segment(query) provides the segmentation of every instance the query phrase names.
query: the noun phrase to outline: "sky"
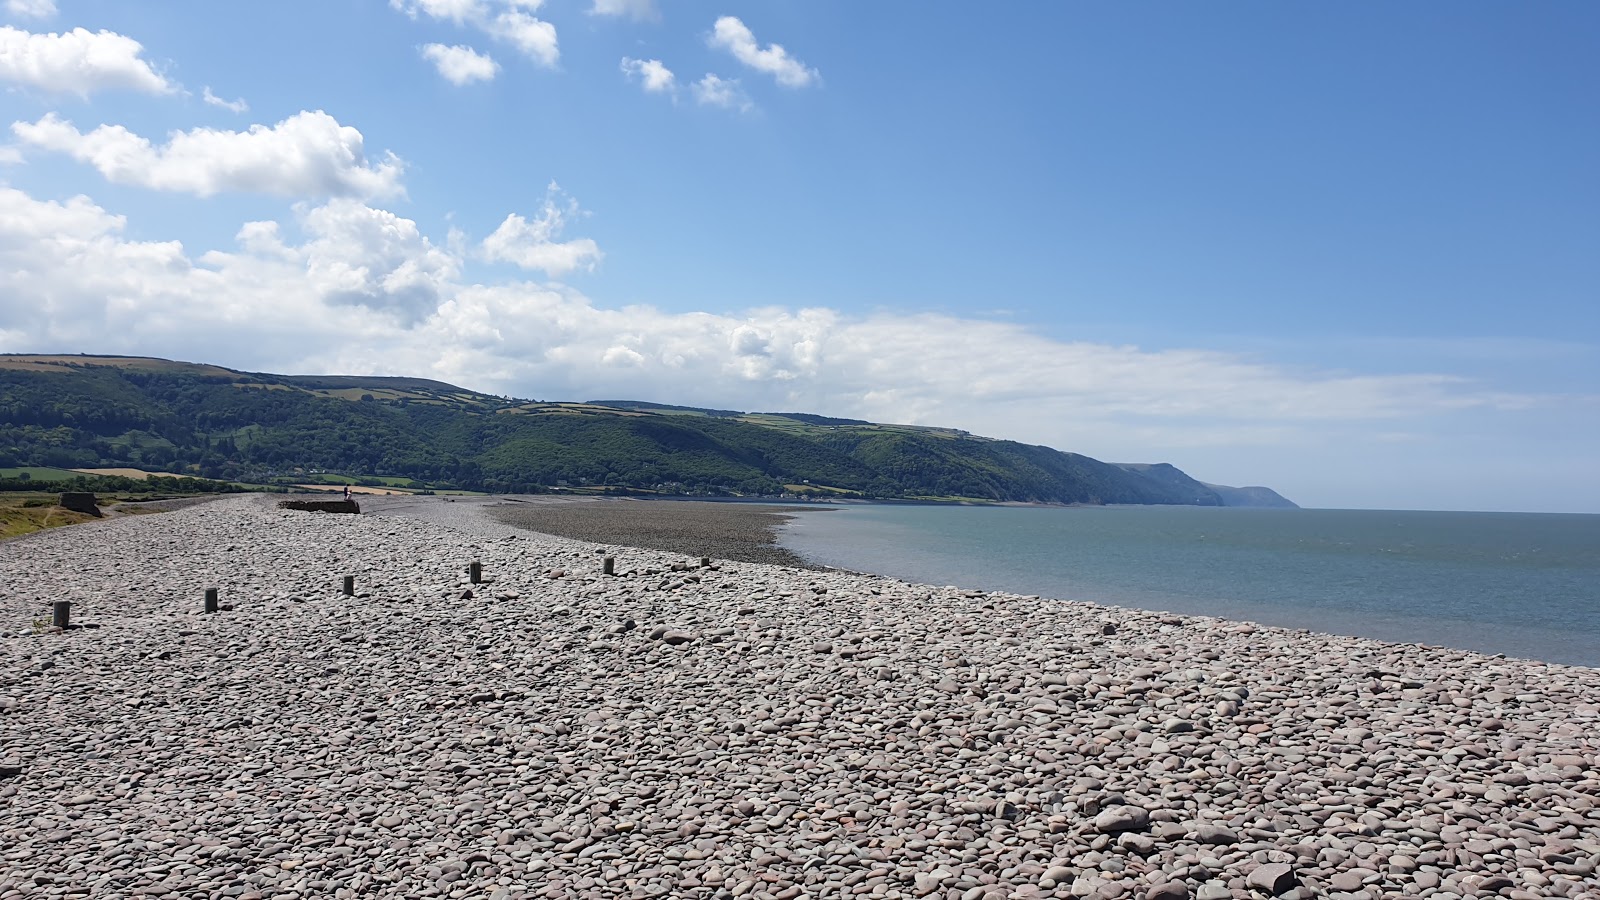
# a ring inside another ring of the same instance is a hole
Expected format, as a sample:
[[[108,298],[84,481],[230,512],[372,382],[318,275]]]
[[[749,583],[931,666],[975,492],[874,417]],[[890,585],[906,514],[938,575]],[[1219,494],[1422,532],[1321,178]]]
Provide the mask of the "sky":
[[[267,372],[413,375],[518,398],[635,400],[945,426],[1126,462],[1171,462],[1205,482],[1271,486],[1304,506],[1600,512],[1600,12],[1595,3],[1019,3],[985,8],[892,0],[327,0],[262,4],[0,0],[0,352],[138,354]]]

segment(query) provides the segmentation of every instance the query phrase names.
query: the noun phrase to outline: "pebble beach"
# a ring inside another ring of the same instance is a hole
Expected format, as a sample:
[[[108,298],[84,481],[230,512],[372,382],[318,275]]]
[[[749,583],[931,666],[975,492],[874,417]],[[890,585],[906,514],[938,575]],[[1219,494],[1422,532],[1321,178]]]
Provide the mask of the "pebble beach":
[[[278,510],[271,496],[234,496],[165,513],[95,522],[0,543],[0,897],[343,898],[938,897],[1205,898],[1600,897],[1600,671],[1231,622],[721,558],[686,526],[670,550],[586,542],[513,528],[482,504],[421,497],[353,516]],[[71,601],[73,628],[49,628],[51,602]],[[206,615],[202,595],[217,587],[222,610]]]

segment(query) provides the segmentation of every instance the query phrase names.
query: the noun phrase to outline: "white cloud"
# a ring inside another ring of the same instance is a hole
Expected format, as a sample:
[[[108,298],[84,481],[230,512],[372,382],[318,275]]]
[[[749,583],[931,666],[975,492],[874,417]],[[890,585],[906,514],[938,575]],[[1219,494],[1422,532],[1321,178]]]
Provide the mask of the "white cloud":
[[[294,353],[295,329],[318,345],[359,337],[395,333],[430,317],[456,288],[460,260],[431,244],[410,221],[347,198],[300,210],[296,226],[305,238],[300,244],[285,243],[277,222],[249,222],[240,229],[237,252],[210,252],[194,259],[179,242],[132,242],[123,236],[126,221],[81,196],[62,202],[35,200],[19,190],[0,187],[0,288],[31,298],[32,303],[0,305],[0,331],[15,336],[8,349],[43,345],[86,346],[109,340],[126,349],[194,356],[220,351],[255,359],[257,353]]]
[[[553,277],[559,277],[581,268],[591,271],[604,256],[596,242],[586,238],[558,241],[569,220],[582,214],[576,201],[565,195],[553,181],[548,187],[539,217],[531,222],[518,214],[510,214],[494,232],[481,243],[481,255],[486,260],[509,262],[526,269],[543,271]]]
[[[455,85],[462,86],[475,81],[488,81],[494,78],[500,67],[489,55],[476,53],[472,48],[462,45],[448,46],[436,43],[430,43],[421,48],[422,55],[434,64],[440,75]]]
[[[753,108],[753,104],[742,88],[738,79],[724,79],[709,72],[692,86],[695,97],[700,104],[735,109],[745,113]]]
[[[36,87],[52,93],[69,93],[84,96],[99,90],[124,89],[156,94],[172,92],[176,87],[141,57],[143,46],[134,39],[108,31],[93,33],[81,28],[63,33],[33,33],[4,25],[0,30],[0,79]]]
[[[658,59],[643,60],[625,57],[621,60],[620,69],[631,79],[638,79],[643,89],[648,92],[657,93],[674,93],[676,89],[675,74]]]
[[[484,29],[492,36],[511,44],[532,60],[547,67],[554,67],[560,58],[556,28],[551,24],[523,12],[509,11],[500,14]]]
[[[819,73],[793,57],[780,45],[772,44],[762,48],[749,28],[736,16],[724,16],[717,19],[708,41],[711,46],[727,50],[742,63],[751,68],[772,75],[780,85],[796,88],[809,86],[820,78]]]
[[[254,125],[244,132],[200,128],[173,134],[162,148],[122,127],[103,125],[85,134],[68,122],[50,113],[35,123],[15,122],[11,130],[27,145],[67,154],[94,167],[111,182],[209,196],[230,190],[298,197],[350,196],[387,197],[404,193],[400,181],[403,165],[392,153],[376,163],[367,160],[362,133],[352,127],[341,125],[326,112],[301,112],[273,126]]]
[[[1372,471],[1469,503],[1464,472],[1514,453],[1550,463],[1518,486],[1524,496],[1544,477],[1547,494],[1571,509],[1600,510],[1600,487],[1590,465],[1600,397],[1507,394],[1447,373],[1345,375],[1200,349],[1158,350],[1051,339],[1020,325],[942,315],[849,315],[827,308],[758,308],[730,314],[605,306],[567,288],[523,282],[476,283],[465,276],[461,254],[437,246],[410,220],[347,198],[298,209],[294,222],[247,222],[232,249],[196,255],[177,242],[129,240],[124,219],[81,196],[57,203],[0,186],[0,296],[28,300],[0,304],[0,352],[138,353],[213,362],[256,371],[381,373],[428,376],[510,396],[580,399],[610,396],[740,409],[807,411],[885,421],[952,426],[1113,459],[1174,462],[1207,481],[1268,483],[1295,497],[1294,472],[1311,473],[1329,502],[1350,501],[1336,490],[1338,478],[1358,489]],[[1476,458],[1451,429],[1462,426],[1505,443]],[[1521,439],[1531,421],[1551,426]]]
[[[205,103],[240,114],[247,112],[249,108],[248,103],[242,99],[228,101],[214,94],[209,86],[203,88],[203,99]]]
[[[404,12],[413,19],[423,14],[435,19],[451,21],[459,25],[484,18],[488,13],[488,4],[483,0],[390,0],[391,7]]]
[[[423,16],[475,29],[495,39],[508,44],[533,61],[546,67],[556,67],[560,57],[557,31],[554,25],[531,14],[542,6],[542,0],[390,0],[391,7],[405,13],[414,19]],[[483,72],[483,65],[478,62],[472,72]]]
[[[521,283],[475,284],[463,280],[461,257],[431,243],[414,222],[349,198],[300,209],[295,224],[304,240],[293,244],[275,221],[248,223],[239,232],[237,250],[190,257],[177,242],[135,242],[123,238],[124,220],[80,196],[64,202],[36,200],[19,190],[0,187],[0,294],[41,301],[0,306],[0,328],[43,342],[51,335],[67,335],[86,351],[130,350],[148,328],[106,328],[117,311],[171,324],[162,346],[186,343],[186,357],[217,358],[206,350],[214,333],[222,354],[284,328],[327,359],[340,359],[344,338],[303,329],[321,313],[392,338],[391,372],[433,372],[441,355],[473,349],[499,389],[577,396],[613,389],[740,408],[803,408],[882,420],[957,425],[1008,416],[1034,430],[1121,421],[1123,428],[1146,429],[1197,422],[1277,441],[1310,423],[1380,421],[1403,431],[1413,417],[1463,411],[1485,414],[1538,408],[1550,398],[1492,392],[1460,378],[1438,374],[1368,375],[1310,372],[1220,352],[1190,349],[1156,351],[1043,337],[1020,325],[931,314],[851,316],[826,308],[758,308],[735,314],[673,313],[646,306],[607,309],[570,290]],[[550,243],[574,211],[553,187],[539,219],[517,228]],[[643,375],[613,382],[600,363],[617,346]],[[216,309],[187,324],[182,314],[210,305]],[[453,373],[476,385],[485,379],[477,369]],[[351,318],[353,308],[378,318]]]
[[[332,305],[359,305],[375,311],[395,314],[408,323],[418,321],[433,313],[451,290],[461,262],[449,253],[432,245],[413,222],[384,210],[370,208],[354,199],[336,199],[325,205],[302,212],[302,226],[313,238],[297,251],[306,268],[306,277],[315,292]]]
[[[590,11],[591,15],[622,17],[640,21],[656,21],[659,17],[659,12],[656,7],[655,0],[593,0]]]
[[[54,17],[57,13],[57,9],[53,0],[6,0],[6,10],[12,15],[25,18],[45,19]]]

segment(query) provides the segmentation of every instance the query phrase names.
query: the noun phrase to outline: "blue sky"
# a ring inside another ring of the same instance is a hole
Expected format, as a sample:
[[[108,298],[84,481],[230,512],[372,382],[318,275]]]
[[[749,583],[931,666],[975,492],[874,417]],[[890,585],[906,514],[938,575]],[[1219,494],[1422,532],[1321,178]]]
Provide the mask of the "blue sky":
[[[662,3],[645,0],[425,0],[196,4],[4,0],[0,38],[0,352],[142,353],[269,371],[421,374],[516,397],[641,399],[955,426],[1120,461],[1170,461],[1208,482],[1269,484],[1305,505],[1600,512],[1600,106],[1600,11],[1591,4],[1019,4],[983,11],[917,3]]]

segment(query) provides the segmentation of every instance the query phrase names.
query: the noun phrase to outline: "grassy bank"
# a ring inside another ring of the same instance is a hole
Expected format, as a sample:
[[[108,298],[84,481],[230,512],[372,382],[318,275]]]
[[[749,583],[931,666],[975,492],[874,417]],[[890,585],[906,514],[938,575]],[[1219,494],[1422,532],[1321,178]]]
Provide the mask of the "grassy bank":
[[[0,540],[61,526],[71,525],[93,520],[93,516],[64,509],[58,506],[58,495],[33,492],[17,492],[13,493],[0,493]]]

